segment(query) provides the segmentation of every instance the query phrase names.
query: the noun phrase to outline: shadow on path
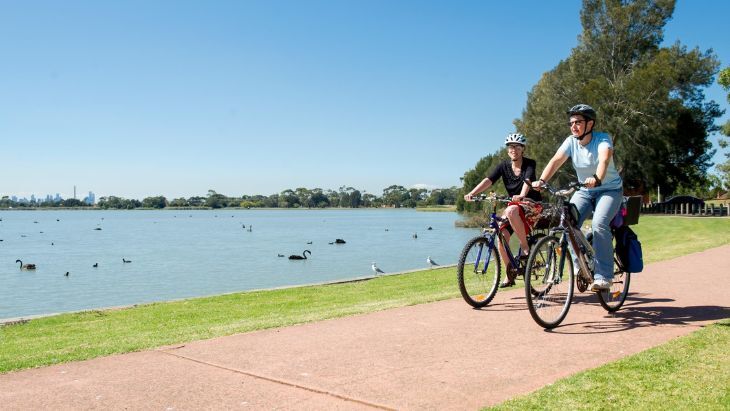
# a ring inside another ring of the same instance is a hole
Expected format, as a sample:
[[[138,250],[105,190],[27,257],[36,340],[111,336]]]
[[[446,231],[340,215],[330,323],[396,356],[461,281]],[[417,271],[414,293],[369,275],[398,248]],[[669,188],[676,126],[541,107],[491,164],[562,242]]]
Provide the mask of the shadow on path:
[[[606,313],[607,318],[591,322],[571,323],[565,323],[555,329],[545,331],[560,334],[592,334],[618,332],[641,327],[672,326],[682,326],[730,318],[730,307],[709,305],[678,307],[674,306],[658,306],[652,304],[671,302],[675,300],[663,298],[644,298],[639,294],[630,294],[627,298],[625,305],[616,313]]]

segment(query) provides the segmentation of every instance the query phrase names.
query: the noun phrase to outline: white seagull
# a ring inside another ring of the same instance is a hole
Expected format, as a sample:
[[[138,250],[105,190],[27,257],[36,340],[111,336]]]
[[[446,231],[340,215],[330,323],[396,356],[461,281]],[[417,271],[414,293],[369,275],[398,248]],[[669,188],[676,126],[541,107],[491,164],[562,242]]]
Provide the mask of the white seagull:
[[[432,260],[430,256],[428,257],[427,258],[427,262],[431,267],[436,266],[440,266],[433,260]]]
[[[376,275],[380,274],[384,274],[385,272],[380,269],[380,268],[376,266],[375,262],[373,262],[371,266],[371,268],[375,273]]]

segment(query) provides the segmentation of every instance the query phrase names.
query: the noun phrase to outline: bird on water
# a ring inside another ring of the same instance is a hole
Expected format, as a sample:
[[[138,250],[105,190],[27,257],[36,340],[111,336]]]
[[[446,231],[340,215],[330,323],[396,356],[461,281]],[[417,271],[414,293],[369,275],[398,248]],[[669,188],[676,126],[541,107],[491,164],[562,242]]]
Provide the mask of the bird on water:
[[[290,255],[288,258],[288,259],[293,260],[303,260],[307,259],[307,257],[306,253],[309,253],[311,256],[311,251],[309,250],[304,250],[301,256],[299,255]]]
[[[34,270],[36,269],[36,265],[34,264],[23,264],[23,262],[19,259],[18,258],[15,262],[20,264],[20,269],[23,270]]]

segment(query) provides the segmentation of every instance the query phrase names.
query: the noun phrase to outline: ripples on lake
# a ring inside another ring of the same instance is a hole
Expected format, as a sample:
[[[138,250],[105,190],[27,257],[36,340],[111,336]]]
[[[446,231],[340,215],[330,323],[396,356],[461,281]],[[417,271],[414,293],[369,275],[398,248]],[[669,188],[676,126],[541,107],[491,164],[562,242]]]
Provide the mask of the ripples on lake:
[[[107,211],[0,211],[0,315],[0,319],[149,302],[248,290],[333,281],[372,275],[370,264],[375,261],[387,273],[428,267],[425,260],[429,256],[440,264],[455,264],[465,242],[478,232],[473,229],[456,228],[453,223],[460,217],[455,213],[391,210],[301,210]],[[301,254],[304,249],[312,250],[310,258],[302,261],[291,261],[285,258],[292,254]],[[20,271],[16,258],[37,265],[36,271]],[[338,237],[348,242],[343,245],[331,244]],[[124,264],[122,258],[133,262]]]

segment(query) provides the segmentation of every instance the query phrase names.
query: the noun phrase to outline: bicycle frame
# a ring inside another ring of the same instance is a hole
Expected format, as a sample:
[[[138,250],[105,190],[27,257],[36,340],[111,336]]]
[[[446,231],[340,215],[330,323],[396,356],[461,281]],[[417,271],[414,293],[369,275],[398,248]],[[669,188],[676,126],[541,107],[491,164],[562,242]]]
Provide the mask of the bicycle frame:
[[[485,230],[483,235],[488,241],[487,245],[488,251],[487,257],[484,263],[482,273],[486,273],[490,262],[491,262],[491,252],[499,252],[498,249],[499,245],[494,243],[497,238],[501,244],[503,244],[507,253],[511,266],[520,269],[525,268],[520,265],[520,260],[515,258],[499,227],[500,223],[504,222],[505,219],[496,215],[496,205],[499,200],[496,196],[491,196],[484,199],[491,200],[493,204],[490,216],[489,228],[493,231]],[[480,249],[474,264],[475,271],[477,269],[481,260],[483,250]],[[518,253],[521,253],[521,247],[518,248]]]
[[[561,249],[567,246],[571,252],[575,255],[580,268],[579,273],[582,279],[590,283],[593,279],[593,270],[588,266],[587,261],[588,255],[594,255],[593,249],[590,243],[588,242],[580,228],[575,226],[568,216],[570,209],[569,197],[575,189],[565,190],[552,190],[548,188],[552,193],[558,197],[558,207],[560,210],[560,221],[559,225],[550,229],[550,234],[553,235],[560,233],[560,238],[559,242]],[[559,272],[563,273],[566,253],[560,253],[559,266]],[[558,282],[563,279],[557,279]]]

